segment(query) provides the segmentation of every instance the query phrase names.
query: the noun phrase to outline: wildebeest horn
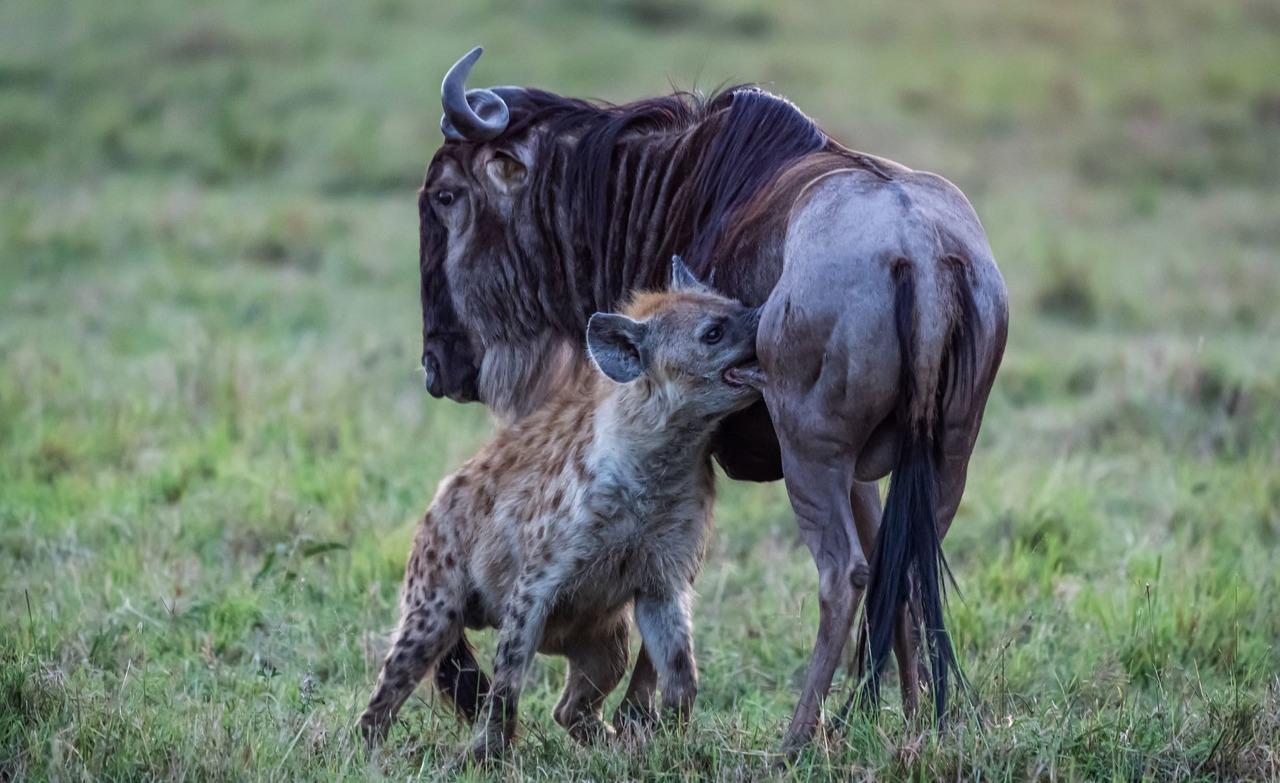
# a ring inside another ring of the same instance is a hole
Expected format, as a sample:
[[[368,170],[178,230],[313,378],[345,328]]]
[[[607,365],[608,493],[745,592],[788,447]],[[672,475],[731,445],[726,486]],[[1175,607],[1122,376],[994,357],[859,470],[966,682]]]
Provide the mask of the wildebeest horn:
[[[488,141],[500,135],[505,129],[509,121],[508,106],[501,95],[490,89],[465,89],[465,83],[471,69],[484,50],[477,46],[455,63],[446,74],[442,83],[442,103],[444,111],[441,121],[441,130],[447,138],[472,141]]]

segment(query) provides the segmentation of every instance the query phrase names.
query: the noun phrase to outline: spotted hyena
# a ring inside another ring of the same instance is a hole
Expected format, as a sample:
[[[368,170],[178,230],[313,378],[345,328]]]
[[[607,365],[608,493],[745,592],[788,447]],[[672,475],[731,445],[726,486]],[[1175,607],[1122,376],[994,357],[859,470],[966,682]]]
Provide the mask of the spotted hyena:
[[[554,714],[576,739],[586,742],[612,731],[601,717],[602,702],[625,674],[630,611],[643,638],[642,661],[617,718],[635,729],[653,720],[653,685],[661,690],[663,707],[682,719],[692,706],[698,681],[691,632],[692,589],[709,534],[714,487],[709,455],[710,438],[720,419],[757,401],[762,378],[754,362],[758,312],[714,293],[693,279],[676,259],[671,291],[636,295],[622,314],[595,314],[587,328],[588,353],[597,372],[587,370],[540,409],[504,429],[472,459],[443,481],[417,533],[404,580],[400,621],[373,694],[359,724],[369,742],[377,743],[422,677],[434,667],[436,685],[467,719],[481,721],[470,754],[479,759],[504,750],[515,732],[518,695],[535,650],[568,658],[568,681]],[[492,684],[482,674],[463,632],[466,628],[500,628]]]

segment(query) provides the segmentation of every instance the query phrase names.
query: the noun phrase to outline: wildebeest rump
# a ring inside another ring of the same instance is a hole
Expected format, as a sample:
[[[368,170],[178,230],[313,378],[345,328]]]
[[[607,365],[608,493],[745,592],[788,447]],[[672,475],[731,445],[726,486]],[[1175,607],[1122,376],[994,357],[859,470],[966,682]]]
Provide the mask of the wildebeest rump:
[[[503,416],[518,417],[533,409],[571,372],[582,353],[584,327],[591,312],[611,309],[631,289],[662,286],[671,253],[683,252],[697,275],[728,295],[763,309],[757,349],[770,382],[764,403],[727,420],[716,439],[715,456],[731,477],[759,480],[784,478],[798,523],[819,570],[819,636],[784,745],[793,750],[811,737],[864,590],[866,594],[870,696],[892,643],[900,666],[905,707],[916,705],[916,647],[927,647],[936,709],[941,716],[955,659],[943,625],[941,541],[956,510],[988,394],[1003,354],[1008,319],[1006,291],[979,221],[964,196],[945,179],[842,147],[789,102],[749,86],[704,97],[681,93],[616,106],[591,103],[529,88],[463,89],[479,49],[460,60],[444,79],[445,142],[433,157],[420,196],[424,363],[429,392],[461,401],[481,400]],[[893,472],[882,524],[876,480]]]

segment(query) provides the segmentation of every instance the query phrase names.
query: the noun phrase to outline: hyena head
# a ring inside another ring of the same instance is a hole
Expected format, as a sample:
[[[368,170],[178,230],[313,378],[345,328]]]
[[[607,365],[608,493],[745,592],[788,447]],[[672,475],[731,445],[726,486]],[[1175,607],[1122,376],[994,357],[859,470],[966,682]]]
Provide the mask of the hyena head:
[[[643,383],[668,398],[674,408],[701,418],[718,418],[755,403],[766,380],[757,363],[755,343],[760,316],[759,308],[751,308],[718,294],[698,281],[677,257],[673,258],[672,286],[667,292],[638,292],[620,314],[597,313],[590,318],[587,331],[588,352],[596,368],[618,384]]]

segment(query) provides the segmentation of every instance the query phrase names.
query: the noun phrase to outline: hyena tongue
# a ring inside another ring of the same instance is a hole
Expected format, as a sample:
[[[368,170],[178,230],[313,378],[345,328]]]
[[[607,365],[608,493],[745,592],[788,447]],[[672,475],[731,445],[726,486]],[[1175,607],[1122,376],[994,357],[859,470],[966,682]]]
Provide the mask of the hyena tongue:
[[[758,390],[763,389],[767,382],[767,375],[760,367],[758,363],[753,362],[737,366],[726,369],[723,374],[725,380],[732,385],[741,386],[749,386]]]

